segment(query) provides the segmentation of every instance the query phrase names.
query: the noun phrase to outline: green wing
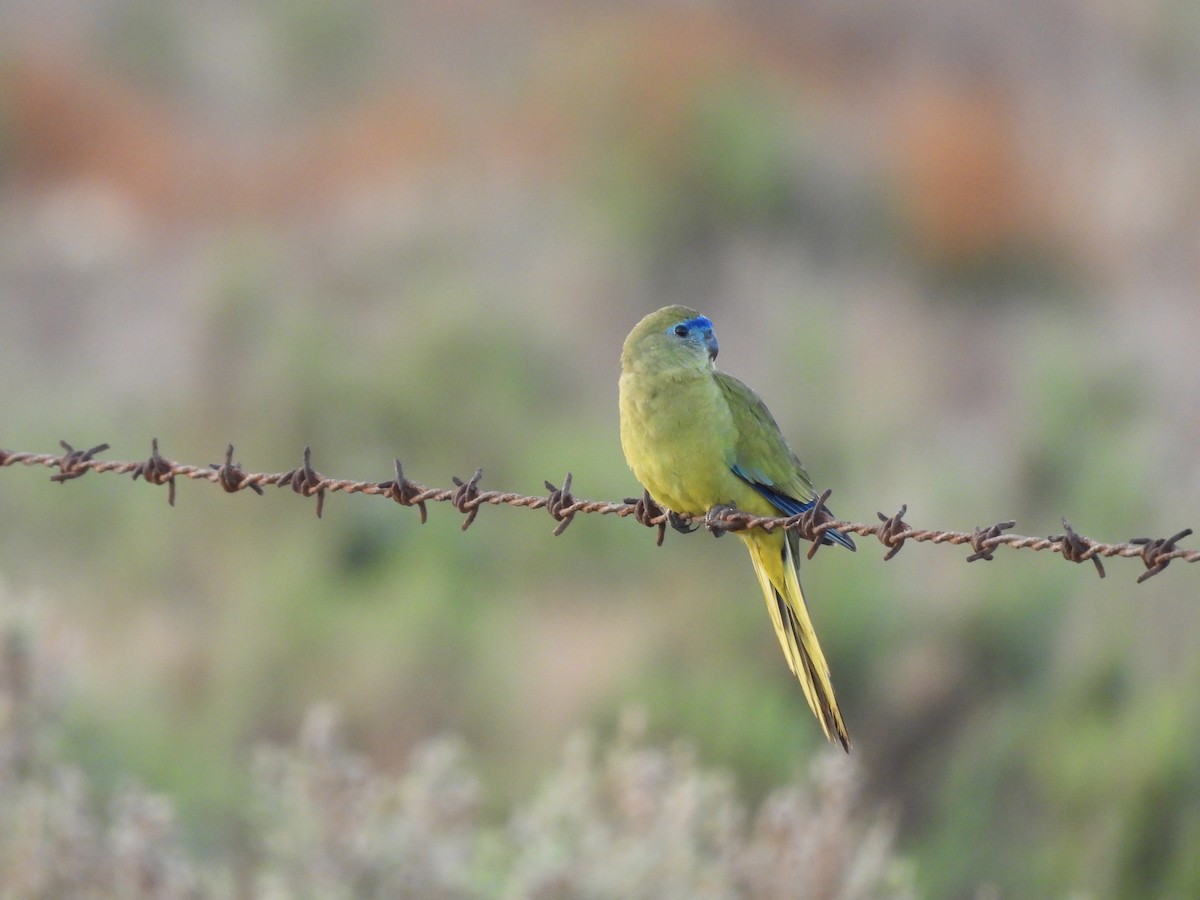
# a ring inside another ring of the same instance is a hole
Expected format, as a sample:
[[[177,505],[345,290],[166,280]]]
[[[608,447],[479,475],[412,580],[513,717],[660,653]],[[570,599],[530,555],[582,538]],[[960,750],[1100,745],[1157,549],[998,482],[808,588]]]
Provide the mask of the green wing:
[[[737,379],[719,371],[714,371],[714,380],[727,401],[738,437],[734,457],[730,462],[731,470],[783,515],[792,516],[812,509],[815,497],[815,490],[808,474],[795,454],[787,444],[771,413],[753,391]],[[835,529],[825,532],[824,543],[836,543],[851,550],[856,549],[852,538]]]
[[[751,485],[771,488],[774,492],[807,504],[814,497],[815,491],[809,476],[798,458],[788,445],[771,413],[756,393],[739,380],[721,371],[714,371],[714,378],[729,406],[737,436],[736,450],[731,465],[736,474]]]

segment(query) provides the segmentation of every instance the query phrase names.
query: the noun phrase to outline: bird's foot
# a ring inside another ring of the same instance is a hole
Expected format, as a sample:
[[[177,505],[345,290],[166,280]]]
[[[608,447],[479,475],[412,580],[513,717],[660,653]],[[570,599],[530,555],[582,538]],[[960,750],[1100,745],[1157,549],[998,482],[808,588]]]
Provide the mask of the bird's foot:
[[[704,526],[716,537],[720,537],[729,531],[742,530],[746,527],[742,515],[733,504],[720,504],[712,506],[704,515]]]
[[[698,529],[699,525],[694,523],[690,517],[684,516],[674,511],[668,511],[668,522],[674,530],[683,534],[690,534]]]

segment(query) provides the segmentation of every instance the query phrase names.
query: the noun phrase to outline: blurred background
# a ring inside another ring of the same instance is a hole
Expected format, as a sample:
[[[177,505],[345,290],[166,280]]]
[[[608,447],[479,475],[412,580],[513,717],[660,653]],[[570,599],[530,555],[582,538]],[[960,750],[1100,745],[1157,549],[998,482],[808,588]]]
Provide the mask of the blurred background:
[[[909,2],[378,4],[354,0],[244,3],[0,1],[0,447],[43,452],[110,442],[109,459],[144,459],[155,435],[169,459],[219,463],[228,442],[250,471],[286,471],[309,444],[323,474],[386,481],[398,456],[410,478],[438,487],[483,466],[483,487],[535,493],[572,471],[578,497],[613,500],[639,493],[619,448],[615,394],[621,340],[643,313],[672,302],[697,307],[717,322],[723,367],[757,388],[840,517],[866,522],[907,502],[912,525],[967,530],[1011,517],[1025,535],[1061,532],[1060,516],[1097,540],[1167,535],[1198,521],[1200,415],[1200,6],[1184,2]],[[380,773],[400,773],[422,741],[452,733],[470,750],[494,817],[530,794],[581,727],[607,734],[630,705],[644,710],[648,740],[689,742],[700,765],[728,773],[749,809],[830,752],[783,662],[740,542],[670,533],[663,548],[633,522],[585,515],[557,539],[545,513],[485,508],[469,531],[441,504],[422,528],[414,512],[369,497],[328,497],[322,521],[292,492],[226,494],[184,482],[173,510],[161,491],[98,474],[62,487],[21,466],[0,472],[0,604],[37,623],[33,638],[54,661],[54,726],[43,750],[79,773],[86,794],[104,797],[130,778],[172,806],[187,850],[200,859],[245,859],[252,748],[293,739],[314,703],[337,710],[348,746]],[[1010,553],[967,566],[963,550],[912,544],[888,564],[866,539],[855,556],[826,549],[804,568],[806,590],[855,746],[864,805],[892,818],[895,846],[922,896],[1194,896],[1200,892],[1200,651],[1196,573],[1180,564],[1138,587],[1139,561],[1112,561],[1105,579],[1048,554]]]

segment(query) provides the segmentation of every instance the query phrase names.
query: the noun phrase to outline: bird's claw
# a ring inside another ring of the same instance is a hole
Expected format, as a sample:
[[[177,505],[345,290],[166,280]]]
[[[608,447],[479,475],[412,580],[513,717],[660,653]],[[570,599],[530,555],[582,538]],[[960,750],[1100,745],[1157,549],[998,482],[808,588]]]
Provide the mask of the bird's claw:
[[[719,504],[712,507],[704,514],[704,525],[714,536],[719,538],[729,531],[745,527],[742,524],[732,519],[730,515],[738,513],[735,505],[729,504]]]
[[[699,525],[694,523],[690,517],[684,516],[674,511],[668,511],[668,522],[675,531],[684,534],[689,534],[699,529]]]

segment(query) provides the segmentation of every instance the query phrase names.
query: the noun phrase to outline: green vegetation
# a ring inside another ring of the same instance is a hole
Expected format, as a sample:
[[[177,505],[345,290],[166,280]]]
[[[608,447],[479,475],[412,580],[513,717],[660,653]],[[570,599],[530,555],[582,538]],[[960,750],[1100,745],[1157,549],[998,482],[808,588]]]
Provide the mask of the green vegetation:
[[[401,774],[391,777],[345,747],[331,706],[310,710],[295,743],[259,746],[241,774],[247,801],[232,860],[190,851],[170,800],[124,779],[98,800],[80,771],[54,752],[63,689],[49,675],[64,660],[54,659],[39,625],[10,613],[0,629],[0,710],[0,894],[6,897],[381,897],[550,897],[777,896],[914,897],[911,866],[893,856],[891,824],[860,810],[856,764],[831,753],[816,759],[808,776],[775,790],[749,815],[728,775],[702,768],[686,743],[660,748],[646,745],[644,716],[627,712],[602,752],[584,733],[568,739],[560,762],[503,815],[489,812],[485,789],[462,741],[443,738],[417,744]]]
[[[461,23],[459,8],[271,3],[196,24],[190,4],[105,4],[79,24],[79,52],[42,60],[33,19],[2,19],[0,230],[0,448],[41,451],[111,442],[108,458],[144,458],[155,435],[166,457],[217,464],[231,441],[247,469],[287,471],[308,445],[322,474],[386,481],[398,456],[411,479],[440,487],[483,466],[483,486],[533,493],[571,471],[579,497],[613,499],[638,493],[617,443],[616,382],[620,340],[646,310],[683,301],[717,322],[723,367],[756,386],[839,515],[866,522],[907,502],[912,525],[964,529],[1015,518],[1022,534],[1059,533],[1061,515],[1092,538],[1160,537],[1197,522],[1194,213],[1195,32],[1085,10],[1011,13],[1001,4],[965,4],[947,29],[914,27],[929,4],[808,4],[801,15],[727,16],[715,7],[663,3]],[[781,658],[744,551],[734,540],[670,533],[662,549],[633,521],[582,516],[558,539],[545,512],[484,508],[468,532],[444,505],[421,527],[415,511],[367,496],[329,496],[322,520],[291,490],[233,494],[184,482],[171,509],[161,488],[104,475],[51,485],[45,470],[0,469],[0,614],[9,621],[0,680],[0,896],[492,896],[779,895],[778,884],[847,896],[1200,896],[1198,572],[1179,563],[1140,586],[1138,560],[1110,561],[1107,579],[1048,554],[1006,552],[966,566],[964,548],[911,545],[890,562],[867,540],[855,555],[826,548],[803,567],[804,585],[854,744],[850,769],[834,762]]]

